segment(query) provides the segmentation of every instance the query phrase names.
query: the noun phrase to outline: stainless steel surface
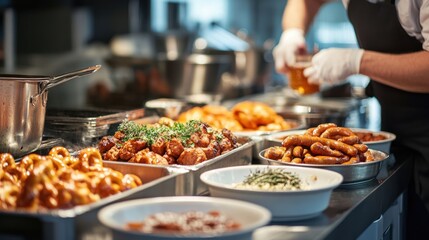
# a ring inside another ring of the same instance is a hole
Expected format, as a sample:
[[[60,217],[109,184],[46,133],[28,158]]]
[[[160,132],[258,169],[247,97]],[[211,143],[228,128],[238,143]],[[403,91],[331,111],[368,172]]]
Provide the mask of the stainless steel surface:
[[[158,98],[160,99],[155,99],[147,101],[145,104],[145,109],[154,113],[159,116],[164,116],[172,119],[176,119],[186,106],[186,102],[183,101],[178,99],[166,98]]]
[[[286,118],[290,118],[301,119],[305,123],[307,127],[314,127],[320,124],[325,123],[334,123],[340,126],[344,126],[346,122],[346,119],[350,112],[340,110],[332,109],[325,107],[318,106],[298,105],[292,105],[294,106],[282,107],[275,107],[276,112],[280,115]]]
[[[1,106],[0,111],[0,152],[6,152],[10,153],[16,157],[22,156],[38,148],[41,142],[43,133],[47,98],[48,98],[48,89],[66,81],[97,71],[101,67],[98,65],[93,67],[88,68],[54,77],[18,75],[4,75],[0,76],[0,102]]]
[[[145,112],[143,108],[138,109],[124,111],[103,109],[85,109],[77,110],[51,109],[47,111],[46,116],[46,122],[53,125],[75,125],[91,127],[107,125],[121,122],[124,120],[133,120],[139,118],[145,117]]]
[[[133,120],[145,117],[145,111],[142,107],[138,109],[124,111],[100,109],[65,110],[57,109],[50,109],[46,111],[45,130],[45,134],[46,134],[56,137],[61,137],[72,143],[83,144],[91,144],[100,137],[108,134],[110,129],[114,129],[119,124],[125,120]]]
[[[183,97],[187,95],[206,93],[215,94],[222,94],[222,74],[231,70],[232,64],[232,58],[227,54],[209,55],[211,54],[192,54],[186,58],[183,68],[183,74],[178,88],[175,94],[178,97]]]
[[[349,185],[360,184],[366,181],[369,181],[374,179],[380,171],[383,163],[389,156],[388,154],[380,151],[369,149],[374,156],[375,160],[371,162],[366,162],[347,165],[336,165],[328,164],[330,165],[318,164],[298,164],[283,162],[266,158],[264,156],[265,149],[258,154],[261,163],[271,165],[284,165],[295,166],[310,167],[321,168],[334,171],[339,173],[343,175],[343,183],[340,185]]]
[[[139,176],[144,184],[136,188],[114,195],[108,197],[94,203],[87,205],[75,207],[67,210],[54,210],[42,212],[12,211],[0,211],[0,222],[7,222],[13,225],[19,226],[15,233],[10,229],[4,229],[6,225],[0,226],[0,239],[2,239],[2,233],[8,232],[9,236],[13,236],[19,239],[27,237],[26,234],[31,234],[30,239],[44,239],[48,240],[63,239],[67,240],[86,239],[100,239],[100,237],[105,237],[102,239],[112,239],[110,230],[102,226],[97,217],[98,211],[105,205],[121,201],[150,197],[181,195],[176,190],[176,185],[182,185],[180,178],[186,171],[182,170],[157,166],[152,166],[133,164],[125,164],[118,162],[104,162],[104,166],[110,167],[123,173],[132,173]],[[38,232],[34,233],[35,230],[31,224],[27,225],[29,221],[39,227]]]

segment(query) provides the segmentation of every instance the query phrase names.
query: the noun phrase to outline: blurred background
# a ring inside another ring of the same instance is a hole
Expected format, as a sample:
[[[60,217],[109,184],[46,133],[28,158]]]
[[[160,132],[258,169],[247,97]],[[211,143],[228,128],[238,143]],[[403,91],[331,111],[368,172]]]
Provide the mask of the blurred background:
[[[123,109],[142,107],[147,100],[161,97],[184,98],[203,95],[225,100],[269,91],[287,86],[287,78],[274,72],[272,50],[282,33],[281,20],[286,0],[95,0],[42,0],[38,1],[10,0],[0,0],[0,65],[2,73],[12,73],[38,75],[54,75],[101,63],[102,69],[97,73],[61,84],[49,90],[48,108],[76,108],[97,107]],[[319,14],[307,37],[309,46],[316,46],[320,49],[330,47],[356,47],[355,35],[342,4],[338,1],[326,5]],[[362,84],[360,78],[355,84]]]

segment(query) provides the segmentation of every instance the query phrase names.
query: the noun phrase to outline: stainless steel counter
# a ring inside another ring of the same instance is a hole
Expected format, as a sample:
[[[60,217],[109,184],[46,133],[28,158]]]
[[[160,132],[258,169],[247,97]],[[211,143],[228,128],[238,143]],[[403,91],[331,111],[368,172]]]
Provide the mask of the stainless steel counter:
[[[313,240],[318,239],[357,239],[361,233],[384,213],[407,188],[409,182],[411,171],[411,164],[408,162],[402,162],[391,156],[385,163],[382,168],[376,179],[359,185],[351,186],[341,186],[333,191],[329,206],[321,215],[315,218],[306,220],[289,222],[271,222],[268,226],[258,229],[254,234],[254,240],[269,240],[280,239],[284,240],[295,239],[309,239]]]

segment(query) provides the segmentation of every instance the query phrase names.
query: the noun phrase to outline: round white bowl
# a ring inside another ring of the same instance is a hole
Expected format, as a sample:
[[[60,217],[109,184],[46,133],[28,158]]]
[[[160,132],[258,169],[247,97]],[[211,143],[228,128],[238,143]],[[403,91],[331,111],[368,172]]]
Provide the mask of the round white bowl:
[[[100,210],[98,217],[101,223],[113,231],[113,239],[125,239],[129,240],[136,239],[162,240],[171,239],[250,239],[254,230],[267,224],[271,219],[271,214],[266,208],[250,203],[236,200],[210,197],[184,196],[175,196],[171,197],[162,197],[150,198],[126,201],[107,206]],[[128,222],[142,221],[148,216],[156,213],[165,212],[210,211],[212,210],[220,212],[233,219],[241,224],[241,228],[235,231],[231,231],[217,234],[184,235],[162,234],[156,234],[127,230],[125,227]]]
[[[286,166],[253,165],[241,166],[223,168],[211,170],[203,173],[200,177],[203,182],[208,185],[210,196],[237,199],[251,202],[265,207],[270,210],[274,221],[279,221],[300,220],[315,217],[325,210],[328,206],[333,189],[340,185],[343,179],[342,175],[332,171],[322,169]],[[233,185],[242,182],[251,172],[268,168],[280,168],[296,174],[304,182],[308,183],[309,189],[304,190],[274,191],[245,190],[234,188]],[[316,175],[316,180],[313,179]]]

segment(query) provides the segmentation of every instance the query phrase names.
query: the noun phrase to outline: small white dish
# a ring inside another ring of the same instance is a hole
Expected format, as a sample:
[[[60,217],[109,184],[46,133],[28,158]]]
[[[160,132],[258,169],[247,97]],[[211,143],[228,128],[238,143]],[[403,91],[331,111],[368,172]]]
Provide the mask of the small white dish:
[[[247,201],[263,206],[270,210],[274,221],[280,221],[301,220],[315,217],[325,210],[328,206],[333,189],[340,185],[343,179],[342,175],[332,171],[321,169],[289,166],[259,165],[250,165],[246,166],[239,166],[216,169],[205,172],[200,177],[203,182],[208,185],[211,196],[229,198]],[[295,190],[274,191],[268,190],[252,190],[235,188],[234,185],[243,181],[249,174],[258,170],[263,170],[269,168],[279,168],[295,174],[307,185],[309,189]]]

